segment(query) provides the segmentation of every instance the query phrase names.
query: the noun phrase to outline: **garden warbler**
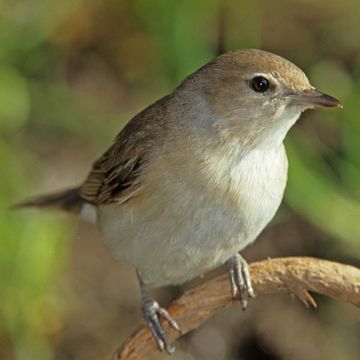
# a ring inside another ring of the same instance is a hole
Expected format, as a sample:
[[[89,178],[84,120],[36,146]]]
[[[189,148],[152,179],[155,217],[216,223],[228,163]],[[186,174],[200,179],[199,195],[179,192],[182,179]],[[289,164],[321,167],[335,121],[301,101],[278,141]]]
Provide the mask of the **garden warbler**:
[[[254,294],[246,261],[238,253],[253,241],[273,217],[281,202],[286,184],[288,163],[283,141],[288,131],[304,110],[316,106],[340,108],[339,100],[314,90],[303,71],[289,61],[268,52],[251,49],[244,49],[223,54],[190,75],[170,94],[157,101],[135,116],[118,135],[110,148],[97,160],[85,181],[78,187],[21,204],[27,206],[56,207],[77,213],[98,226],[111,253],[117,259],[136,267],[141,289],[142,307],[145,319],[160,349],[164,348],[170,353],[174,351],[161,324],[160,317],[165,318],[174,328],[179,330],[177,323],[147,292],[145,285],[156,287],[181,284],[227,262],[233,294],[246,307],[247,297]]]

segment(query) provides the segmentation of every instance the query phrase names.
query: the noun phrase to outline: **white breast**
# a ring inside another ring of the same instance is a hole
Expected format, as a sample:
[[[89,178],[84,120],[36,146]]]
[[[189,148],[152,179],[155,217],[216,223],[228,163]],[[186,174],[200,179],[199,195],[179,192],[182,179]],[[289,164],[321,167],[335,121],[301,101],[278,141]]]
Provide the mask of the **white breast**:
[[[114,257],[137,267],[143,273],[145,282],[158,286],[182,283],[198,275],[222,264],[230,257],[253,241],[274,215],[280,204],[286,183],[287,161],[283,145],[272,149],[252,151],[245,156],[235,157],[225,152],[211,154],[203,161],[201,170],[189,161],[171,167],[172,171],[164,171],[157,179],[160,169],[148,174],[153,180],[147,184],[147,195],[137,202],[120,205],[111,205],[99,209],[98,216],[99,226]]]
[[[214,175],[214,182],[224,193],[224,201],[229,201],[232,206],[237,209],[242,218],[243,234],[246,238],[245,245],[254,240],[258,234],[274,215],[281,201],[285,187],[287,178],[287,160],[285,150],[282,143],[280,146],[268,149],[253,150],[246,155],[229,162],[224,156],[211,158],[211,165]]]

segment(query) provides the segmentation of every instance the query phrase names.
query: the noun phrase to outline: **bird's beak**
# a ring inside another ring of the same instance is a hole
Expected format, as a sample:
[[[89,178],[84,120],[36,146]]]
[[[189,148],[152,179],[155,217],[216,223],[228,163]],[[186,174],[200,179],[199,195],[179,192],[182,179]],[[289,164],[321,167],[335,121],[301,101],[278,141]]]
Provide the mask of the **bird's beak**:
[[[329,95],[320,92],[314,89],[311,89],[298,94],[294,94],[291,96],[293,104],[306,106],[311,107],[317,106],[321,107],[338,108],[342,108],[340,101]]]

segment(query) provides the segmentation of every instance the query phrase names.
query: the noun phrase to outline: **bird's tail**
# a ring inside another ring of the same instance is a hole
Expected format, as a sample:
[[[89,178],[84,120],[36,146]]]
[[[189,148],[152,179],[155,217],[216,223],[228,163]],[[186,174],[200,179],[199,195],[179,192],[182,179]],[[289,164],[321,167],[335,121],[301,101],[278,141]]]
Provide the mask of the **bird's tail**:
[[[63,210],[68,212],[79,213],[84,202],[80,195],[79,188],[73,188],[67,190],[47,195],[41,196],[37,198],[14,205],[13,208],[16,209],[28,207],[51,208]]]

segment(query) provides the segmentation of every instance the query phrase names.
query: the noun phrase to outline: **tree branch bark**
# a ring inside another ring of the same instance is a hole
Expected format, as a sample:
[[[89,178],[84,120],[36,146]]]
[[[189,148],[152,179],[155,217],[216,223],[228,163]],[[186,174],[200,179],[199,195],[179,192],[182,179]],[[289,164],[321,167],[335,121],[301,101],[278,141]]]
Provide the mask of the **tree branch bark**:
[[[295,294],[306,304],[316,307],[316,303],[308,291],[312,291],[318,293],[353,304],[360,308],[360,269],[350,266],[328,261],[305,257],[285,258],[271,259],[251,264],[250,269],[253,286],[257,295],[281,292],[289,292]],[[169,306],[168,310],[171,315],[179,324],[184,334],[199,326],[221,309],[229,307],[236,301],[231,296],[229,279],[227,274],[222,274],[193,289],[186,292]],[[158,350],[149,330],[143,324],[113,355],[111,360],[142,360]],[[166,322],[164,327],[172,341],[182,335],[171,329]]]

